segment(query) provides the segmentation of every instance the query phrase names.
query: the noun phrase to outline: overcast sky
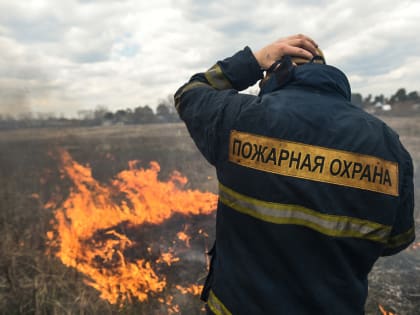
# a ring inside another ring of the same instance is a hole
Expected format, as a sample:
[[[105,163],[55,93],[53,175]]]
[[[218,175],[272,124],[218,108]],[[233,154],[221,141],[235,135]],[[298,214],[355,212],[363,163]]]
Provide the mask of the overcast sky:
[[[391,95],[402,86],[409,91],[420,91],[420,1],[379,0],[375,1],[343,0],[332,1],[316,0],[261,1],[237,0],[232,1],[192,0],[38,0],[20,1],[0,0],[0,113],[39,112],[53,112],[75,117],[77,111],[103,105],[112,110],[148,105],[155,108],[159,101],[171,94],[193,74],[208,68],[219,59],[229,56],[247,45],[256,50],[276,39],[297,33],[305,33],[314,38],[325,52],[327,62],[341,69],[348,75],[353,92]]]

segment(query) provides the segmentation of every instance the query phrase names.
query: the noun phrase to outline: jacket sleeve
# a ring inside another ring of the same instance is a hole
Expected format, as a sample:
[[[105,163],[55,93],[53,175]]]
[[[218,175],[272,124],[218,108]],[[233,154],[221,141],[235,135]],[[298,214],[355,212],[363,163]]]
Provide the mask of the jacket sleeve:
[[[264,75],[249,47],[246,47],[231,57],[217,63],[204,73],[199,73],[195,75],[175,93],[175,106],[181,118],[185,123],[190,134],[198,148],[204,156],[211,164],[215,165],[218,151],[220,138],[223,128],[227,128],[233,121],[240,111],[241,107],[254,101],[256,96],[244,94],[240,94],[237,92],[243,90],[256,83]]]
[[[405,249],[414,241],[415,237],[414,207],[414,196],[413,173],[413,166],[411,158],[406,150],[404,149],[407,157],[402,169],[403,173],[403,179],[400,192],[400,205],[391,232],[391,234],[385,247],[382,253],[382,256],[386,256],[393,255]]]

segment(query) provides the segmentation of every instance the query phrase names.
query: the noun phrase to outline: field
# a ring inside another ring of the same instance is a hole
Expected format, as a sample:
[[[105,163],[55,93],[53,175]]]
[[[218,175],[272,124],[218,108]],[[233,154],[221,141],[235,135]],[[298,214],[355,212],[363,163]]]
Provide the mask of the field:
[[[207,258],[205,253],[213,243],[215,217],[213,204],[217,186],[215,172],[199,153],[181,124],[125,126],[61,129],[31,129],[0,132],[0,251],[0,314],[203,314],[198,292],[206,274]],[[420,248],[412,247],[399,255],[379,260],[370,276],[369,298],[366,307],[366,314],[381,314],[377,305],[400,315],[418,315],[420,308]],[[415,175],[417,205],[420,204],[420,118],[383,117],[399,133],[402,141],[411,153],[417,167]],[[146,203],[151,214],[142,218],[132,210],[137,202]],[[416,211],[417,231],[420,224],[420,211],[418,205]],[[145,192],[140,201],[136,196],[143,186]],[[66,253],[60,244],[69,244],[70,251]],[[178,211],[166,207],[174,202]],[[131,198],[121,196],[122,190],[128,195],[133,194]],[[191,203],[186,203],[187,196],[193,198]],[[190,206],[198,201],[202,202],[200,206]],[[78,211],[82,203],[85,212]],[[136,290],[142,294],[133,295]]]

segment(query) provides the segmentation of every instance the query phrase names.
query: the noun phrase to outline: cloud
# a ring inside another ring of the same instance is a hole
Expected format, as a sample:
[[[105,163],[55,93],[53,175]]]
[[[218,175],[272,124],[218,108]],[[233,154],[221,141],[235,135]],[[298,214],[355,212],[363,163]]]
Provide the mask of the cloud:
[[[420,79],[415,73],[420,61],[420,45],[416,33],[420,25],[420,4],[415,1],[355,1],[345,0],[329,1],[313,0],[285,1],[263,0],[258,2],[247,0],[238,1],[170,0],[139,1],[131,0],[83,1],[69,0],[60,2],[49,0],[35,0],[28,2],[0,2],[0,86],[3,96],[0,102],[0,112],[21,111],[53,111],[74,115],[78,110],[92,108],[98,104],[104,104],[112,110],[148,104],[155,107],[159,100],[172,93],[194,73],[208,68],[216,61],[232,54],[247,45],[256,50],[278,38],[297,33],[306,33],[312,36],[325,51],[327,62],[341,68],[349,77],[355,92],[392,94],[401,86],[414,90],[420,86]]]
[[[418,70],[420,66],[420,58],[416,57],[412,57],[407,59],[402,63],[387,72],[380,74],[368,76],[355,76],[354,80],[352,80],[353,84],[353,90],[357,91],[366,96],[374,91],[379,91],[375,94],[385,94],[387,97],[394,93],[400,88],[405,88],[408,92],[415,91],[419,91],[419,83]]]

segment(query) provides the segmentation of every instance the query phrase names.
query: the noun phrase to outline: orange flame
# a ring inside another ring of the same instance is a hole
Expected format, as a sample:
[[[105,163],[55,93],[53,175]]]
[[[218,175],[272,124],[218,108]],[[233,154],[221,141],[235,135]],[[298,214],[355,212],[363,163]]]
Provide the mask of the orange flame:
[[[158,180],[159,164],[151,161],[149,169],[136,168],[137,161],[130,161],[128,170],[121,171],[108,185],[101,184],[92,177],[91,169],[74,161],[67,151],[61,151],[60,156],[63,169],[63,175],[71,180],[72,184],[68,198],[60,204],[50,201],[46,206],[55,210],[54,229],[46,234],[49,247],[56,250],[56,256],[67,266],[75,268],[86,275],[86,283],[99,291],[101,297],[113,304],[122,304],[135,298],[142,302],[148,300],[150,293],[162,293],[168,286],[165,275],[159,272],[161,268],[175,264],[180,260],[170,248],[164,253],[159,249],[160,255],[156,260],[144,259],[129,260],[125,255],[126,250],[131,248],[137,243],[115,227],[125,223],[139,229],[146,224],[158,225],[169,219],[175,214],[191,215],[210,214],[216,209],[217,196],[211,193],[205,193],[193,190],[183,190],[188,179],[175,171],[167,182]],[[188,293],[198,295],[200,287],[193,285],[187,288],[178,285],[174,287],[183,294]],[[171,304],[173,297],[164,299],[160,297],[158,300],[168,305],[174,313],[180,306]],[[148,253],[154,252],[151,247],[143,246]],[[183,240],[184,236],[179,232],[177,237]],[[97,233],[105,237],[98,238]],[[185,237],[184,242],[190,241]]]
[[[181,260],[180,259],[179,257],[173,257],[175,256],[171,253],[162,253],[160,258],[157,261],[156,259],[156,263],[165,263],[169,266],[173,265],[172,264],[177,262]]]
[[[409,250],[416,250],[420,248],[420,242],[416,242],[412,244],[408,249]]]
[[[393,313],[385,310],[383,306],[379,304],[378,306],[380,311],[381,311],[382,315],[398,315],[395,313]]]
[[[178,233],[177,234],[178,239],[179,239],[185,242],[185,243],[187,247],[190,247],[190,244],[191,236],[190,236],[183,231],[182,231]]]
[[[183,294],[189,294],[187,293],[194,295],[200,295],[203,288],[203,286],[201,285],[194,285],[194,284],[189,287],[183,287],[179,285],[176,286],[177,289]]]

